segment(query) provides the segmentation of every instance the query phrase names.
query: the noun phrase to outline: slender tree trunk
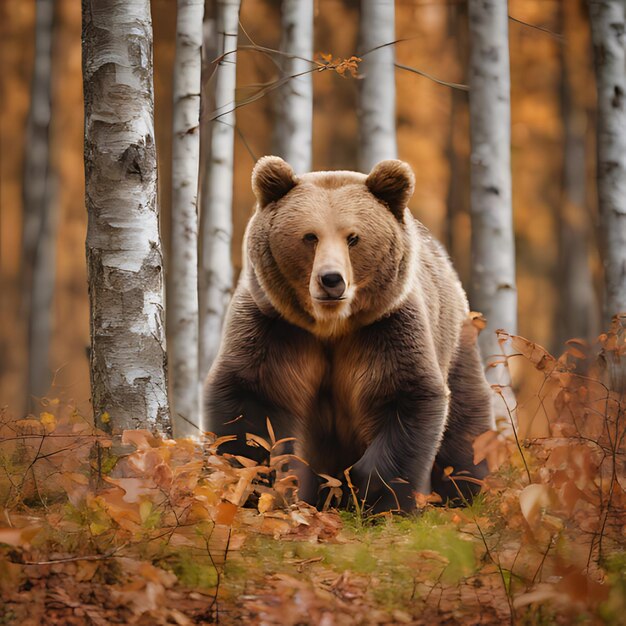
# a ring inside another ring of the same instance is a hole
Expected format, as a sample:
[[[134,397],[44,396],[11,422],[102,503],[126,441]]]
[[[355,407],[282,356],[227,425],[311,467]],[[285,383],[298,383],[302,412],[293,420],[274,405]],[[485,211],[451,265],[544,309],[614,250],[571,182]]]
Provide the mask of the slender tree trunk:
[[[363,59],[359,71],[363,75],[360,92],[359,130],[360,138],[359,162],[361,171],[368,172],[380,160],[397,158],[396,125],[395,56],[395,19],[394,0],[362,0],[361,5],[360,38],[360,55]]]
[[[488,364],[494,361],[494,355],[502,354],[495,332],[499,328],[515,334],[517,325],[517,298],[515,278],[515,253],[512,214],[510,152],[510,84],[507,1],[499,0],[469,0],[470,61],[469,72],[470,97],[471,183],[472,259],[470,296],[472,308],[482,312],[487,319],[487,327],[478,338],[483,358]]]
[[[447,196],[446,227],[446,247],[464,285],[469,284],[469,230],[466,225],[469,220],[469,190],[470,186],[469,165],[469,109],[467,92],[452,88],[450,95],[451,99],[448,144],[448,155],[450,171]],[[453,45],[458,69],[458,82],[463,83],[467,81],[468,18],[466,5],[450,5],[448,9],[448,39],[445,45]]]
[[[51,117],[51,89],[52,43],[54,12],[54,0],[42,0],[36,3],[35,44],[35,52],[31,90],[31,100],[26,129],[26,144],[28,148],[25,155],[23,187],[23,218],[22,241],[23,252],[22,283],[24,287],[25,312],[28,312],[28,301],[31,285],[35,253],[48,193],[47,189],[49,161],[49,129]]]
[[[51,334],[53,319],[53,301],[56,272],[56,243],[58,212],[56,188],[56,177],[49,171],[46,187],[45,210],[41,221],[31,281],[30,308],[28,319],[28,401],[44,396],[48,393],[51,382],[51,374],[49,365]]]
[[[40,0],[36,5],[35,42],[35,54],[31,93],[31,101],[27,124],[27,146],[24,168],[23,189],[22,281],[23,291],[22,309],[28,317],[28,361],[27,410],[33,397],[39,397],[47,392],[50,382],[49,358],[50,331],[52,320],[52,300],[54,285],[55,263],[56,209],[53,179],[50,164],[49,136],[51,117],[52,44],[54,25],[54,0]]]
[[[200,162],[199,183],[200,189],[199,200],[200,214],[203,210],[202,206],[207,193],[206,183],[208,178],[206,174],[210,157],[211,130],[212,124],[209,120],[215,108],[214,104],[213,83],[212,77],[214,70],[213,63],[218,55],[217,48],[217,28],[215,10],[216,0],[205,0],[203,23],[203,38],[201,54],[202,58],[200,108]]]
[[[211,130],[213,125],[210,119],[215,109],[213,84],[215,67],[214,62],[218,54],[217,45],[216,0],[205,0],[203,27],[201,82],[200,111],[200,162],[199,183],[200,189],[199,200],[200,214],[204,211],[203,206],[207,193],[207,171],[210,158]]]
[[[151,17],[149,0],[82,0],[83,22],[83,70],[85,109],[85,177],[88,218],[87,257],[91,315],[91,388],[96,423],[106,428],[149,428],[171,432],[165,366],[166,360],[163,321],[163,269],[157,207],[157,165],[154,132],[154,112]]]
[[[603,245],[603,260],[605,279],[604,322],[607,327],[613,315],[626,312],[626,111],[625,96],[626,82],[625,59],[625,9],[623,0],[589,0],[589,5],[594,53],[598,99],[598,153],[597,164],[599,208]]]
[[[290,163],[297,173],[310,172],[312,157],[313,90],[310,60],[313,56],[313,0],[282,0],[282,32],[281,51],[289,55],[281,58],[281,64],[284,74],[292,77],[278,90],[277,99],[275,133],[275,147],[276,153]]]
[[[217,15],[218,49],[222,55],[215,73],[215,115],[219,116],[212,122],[210,158],[208,166],[206,193],[201,218],[200,316],[200,377],[205,377],[219,349],[223,319],[232,292],[233,274],[231,259],[234,137],[235,119],[236,56],[240,0],[217,0]]]
[[[574,337],[590,340],[598,333],[598,311],[590,263],[590,235],[593,231],[586,200],[586,169],[585,131],[587,124],[587,113],[575,86],[575,74],[581,70],[589,56],[588,45],[579,45],[579,31],[585,26],[582,12],[583,0],[572,0],[561,5],[561,23],[566,45],[561,46],[562,74],[561,99],[564,143],[563,162],[562,197],[559,209],[559,256],[557,281],[559,292],[559,300],[554,328],[559,344]]]
[[[198,331],[198,230],[197,207],[199,163],[199,126],[204,0],[178,0],[176,47],[173,88],[174,94],[173,117],[171,251],[168,274],[167,293],[167,313],[170,374],[172,382],[172,418],[174,433],[177,437],[199,433],[200,415]]]

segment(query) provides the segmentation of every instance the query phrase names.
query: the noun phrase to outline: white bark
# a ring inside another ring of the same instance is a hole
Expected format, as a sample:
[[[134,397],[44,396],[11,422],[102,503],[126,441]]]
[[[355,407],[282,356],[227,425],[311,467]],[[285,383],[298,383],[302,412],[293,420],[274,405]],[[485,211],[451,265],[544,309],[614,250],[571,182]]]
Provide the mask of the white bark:
[[[200,372],[202,379],[206,376],[219,348],[223,320],[232,291],[233,275],[231,259],[234,138],[235,119],[236,55],[240,0],[217,0],[217,12],[218,50],[223,55],[215,72],[215,118],[212,123],[210,157],[207,174],[206,197],[202,202],[201,227],[200,308]]]
[[[176,46],[173,88],[174,102],[173,111],[171,256],[168,269],[167,300],[168,347],[172,393],[171,398],[174,434],[178,437],[199,434],[200,406],[198,360],[198,230],[197,207],[199,163],[199,126],[204,0],[178,0]]]
[[[607,328],[612,315],[626,312],[626,113],[625,96],[626,84],[625,61],[625,3],[620,0],[589,0],[589,4],[594,52],[598,98],[598,157],[597,166],[599,207],[603,244],[603,259],[605,279],[604,320]]]
[[[360,86],[359,127],[359,167],[364,172],[369,172],[375,164],[383,159],[397,159],[396,123],[395,66],[395,45],[389,45],[373,50],[379,46],[395,41],[395,21],[394,0],[361,0],[360,33],[360,55],[363,59],[359,71],[363,76]]]
[[[478,336],[483,359],[488,363],[493,362],[494,356],[502,354],[495,332],[498,328],[514,334],[517,330],[517,296],[515,278],[515,254],[512,211],[510,156],[510,83],[507,2],[502,0],[469,0],[469,23],[471,51],[469,68],[471,161],[470,165],[471,187],[470,205],[472,222],[471,249],[472,253],[470,298],[472,308],[483,313],[487,320],[487,328]],[[492,382],[508,383],[505,371],[500,379],[493,369],[488,371]]]
[[[153,93],[152,30],[149,0],[83,0],[83,69],[85,108],[85,177],[88,218],[87,255],[91,313],[91,372],[92,400],[97,424],[110,428],[149,428],[170,431],[165,364],[165,345],[163,325],[163,270],[157,206],[157,180]],[[101,419],[104,412],[109,413],[109,420]]]
[[[28,316],[28,366],[27,405],[33,397],[40,397],[46,394],[50,383],[49,352],[55,269],[56,206],[50,163],[49,135],[51,118],[51,83],[54,0],[41,0],[36,4],[35,49],[30,108],[27,124],[27,147],[24,166],[23,193],[23,272],[23,310]]]
[[[285,76],[292,77],[278,90],[275,129],[275,147],[276,153],[291,164],[296,173],[305,173],[311,170],[312,156],[313,92],[311,66],[313,55],[313,0],[282,0],[282,34],[281,49],[287,56],[281,57],[281,66]]]

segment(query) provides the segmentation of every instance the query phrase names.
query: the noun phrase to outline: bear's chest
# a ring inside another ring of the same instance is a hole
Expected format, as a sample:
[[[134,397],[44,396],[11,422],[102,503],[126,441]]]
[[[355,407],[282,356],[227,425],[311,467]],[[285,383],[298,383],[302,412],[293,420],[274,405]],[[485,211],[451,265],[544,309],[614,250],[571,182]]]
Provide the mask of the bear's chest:
[[[354,340],[346,339],[330,344],[308,338],[305,342],[300,336],[300,341],[282,341],[265,359],[262,370],[262,384],[271,401],[281,406],[299,422],[330,433],[341,440],[349,441],[355,438],[367,446],[373,436],[372,407],[372,398],[379,396],[382,389],[389,385],[387,368],[382,365],[380,358],[365,346]]]
[[[392,383],[388,369],[384,365],[384,360],[359,342],[346,341],[341,343],[333,353],[329,363],[329,385],[333,405],[332,416],[335,432],[346,441],[356,438],[368,446],[373,437],[376,424],[372,417],[377,407],[374,400],[386,394]]]

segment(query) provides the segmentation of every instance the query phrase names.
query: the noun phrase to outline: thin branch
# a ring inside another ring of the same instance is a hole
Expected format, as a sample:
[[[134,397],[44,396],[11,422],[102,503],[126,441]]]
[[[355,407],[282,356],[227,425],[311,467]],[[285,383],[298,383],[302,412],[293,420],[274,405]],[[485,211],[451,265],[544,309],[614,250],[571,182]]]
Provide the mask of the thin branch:
[[[226,52],[212,61],[213,64],[222,62],[228,55],[235,54],[240,51],[253,51],[260,52],[270,57],[276,55],[287,58],[296,58],[309,63],[313,66],[308,70],[296,74],[283,76],[268,84],[256,93],[239,103],[233,103],[233,107],[220,113],[214,113],[208,121],[214,121],[233,112],[241,107],[256,101],[291,80],[316,71],[322,71],[335,70],[339,64],[331,63],[326,63],[304,57],[293,55],[271,48],[257,44],[246,34],[252,45],[239,45],[236,50]],[[443,86],[463,91],[470,90],[467,85],[445,81],[437,78],[428,73],[413,67],[397,63],[395,67],[417,74]],[[360,54],[361,58],[381,48],[408,41],[413,38],[400,39],[377,46]]]
[[[455,89],[460,91],[469,92],[469,86],[464,84],[454,83],[445,81],[437,78],[423,71],[413,67],[398,63],[394,63],[396,68],[401,69],[417,74],[443,86]]]
[[[243,132],[239,126],[235,125],[235,131],[239,137],[248,153],[251,157],[255,164],[259,157],[255,154],[250,145]]]
[[[129,545],[124,543],[123,545],[103,555],[92,555],[68,557],[61,558],[42,561],[19,561],[20,564],[29,565],[49,565],[72,562],[85,561],[99,561],[117,557],[117,553]]]
[[[509,608],[510,612],[510,622],[512,626],[515,622],[515,612],[513,603],[510,594],[510,589],[506,581],[504,574],[504,570],[501,565],[499,560],[495,559],[490,549],[486,538],[473,510],[472,509],[467,499],[460,489],[454,477],[451,474],[449,477],[462,500],[465,505],[469,510],[480,536],[486,552],[486,555],[496,567],[500,576]],[[512,571],[508,571],[512,574]]]
[[[515,23],[544,33],[548,35],[556,40],[560,43],[564,43],[565,41],[563,34],[554,32],[549,29],[545,27],[529,23],[522,20],[514,17],[509,14],[508,19]]]
[[[532,482],[531,474],[524,454],[519,440],[517,431],[511,410],[501,389],[499,389],[499,394],[502,399],[508,414],[517,448],[521,456],[528,480],[528,483],[531,484]]]

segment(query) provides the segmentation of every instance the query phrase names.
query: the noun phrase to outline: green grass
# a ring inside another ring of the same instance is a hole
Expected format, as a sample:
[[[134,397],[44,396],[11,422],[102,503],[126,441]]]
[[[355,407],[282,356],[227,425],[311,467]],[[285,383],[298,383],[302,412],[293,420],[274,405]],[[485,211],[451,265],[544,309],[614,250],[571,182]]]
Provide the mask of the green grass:
[[[242,590],[246,582],[253,580],[260,582],[266,577],[278,573],[304,578],[322,573],[337,577],[345,571],[367,581],[366,589],[380,606],[392,609],[416,598],[416,581],[425,582],[429,588],[438,581],[448,584],[455,584],[474,573],[478,567],[475,541],[461,533],[451,519],[455,512],[433,509],[418,515],[403,517],[364,519],[354,513],[341,512],[344,527],[337,541],[322,543],[278,540],[263,536],[249,537],[240,553],[229,555],[222,583],[228,595],[235,595]]]

